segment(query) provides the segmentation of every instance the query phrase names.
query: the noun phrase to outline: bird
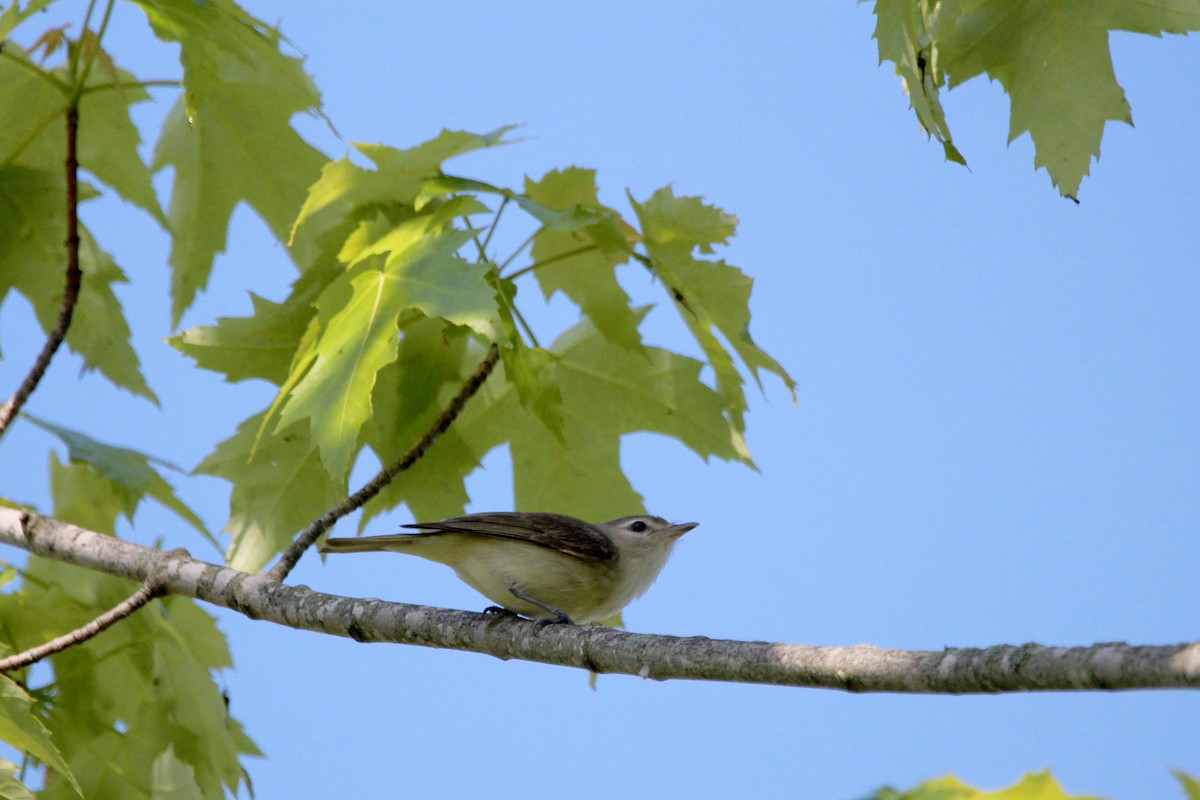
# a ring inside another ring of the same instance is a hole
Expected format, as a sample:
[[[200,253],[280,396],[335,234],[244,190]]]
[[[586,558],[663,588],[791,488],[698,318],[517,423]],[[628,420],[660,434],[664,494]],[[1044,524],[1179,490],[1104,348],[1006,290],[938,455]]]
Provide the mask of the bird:
[[[328,538],[320,548],[320,553],[389,552],[407,553],[450,566],[461,580],[498,605],[485,610],[491,613],[512,613],[547,623],[588,623],[608,619],[643,594],[657,578],[679,537],[698,526],[695,522],[673,523],[654,515],[633,515],[595,524],[562,514],[539,512],[487,512],[401,526],[420,532],[352,538]]]

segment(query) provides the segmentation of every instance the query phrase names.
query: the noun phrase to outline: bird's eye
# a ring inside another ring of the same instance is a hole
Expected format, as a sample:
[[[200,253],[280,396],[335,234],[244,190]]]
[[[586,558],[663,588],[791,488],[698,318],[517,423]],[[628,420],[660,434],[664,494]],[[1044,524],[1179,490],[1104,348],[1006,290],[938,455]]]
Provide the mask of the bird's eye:
[[[642,520],[638,520],[631,523],[629,527],[631,531],[640,533],[645,531],[648,527],[646,523]]]

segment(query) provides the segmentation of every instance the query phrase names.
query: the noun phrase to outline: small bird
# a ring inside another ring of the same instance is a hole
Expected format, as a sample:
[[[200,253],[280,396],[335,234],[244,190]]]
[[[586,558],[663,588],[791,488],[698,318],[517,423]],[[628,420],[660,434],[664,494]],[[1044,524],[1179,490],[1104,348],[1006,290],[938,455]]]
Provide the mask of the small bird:
[[[415,555],[450,566],[460,579],[500,606],[487,609],[491,612],[507,611],[548,622],[585,623],[602,620],[616,614],[650,587],[664,566],[678,538],[699,525],[693,522],[672,524],[657,516],[635,514],[595,525],[560,513],[490,512],[402,526],[422,532],[357,538],[330,538],[319,548],[322,553],[393,551]]]

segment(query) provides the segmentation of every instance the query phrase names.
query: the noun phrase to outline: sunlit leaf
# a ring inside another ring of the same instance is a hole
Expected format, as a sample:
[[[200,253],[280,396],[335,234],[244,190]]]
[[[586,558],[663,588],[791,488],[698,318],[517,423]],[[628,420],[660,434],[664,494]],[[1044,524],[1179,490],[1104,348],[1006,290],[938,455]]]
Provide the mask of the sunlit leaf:
[[[971,787],[952,775],[923,782],[913,789],[903,792],[888,788],[880,790],[868,800],[1101,800],[1097,797],[1068,794],[1049,772],[1029,773],[1011,787],[996,791],[988,791]]]

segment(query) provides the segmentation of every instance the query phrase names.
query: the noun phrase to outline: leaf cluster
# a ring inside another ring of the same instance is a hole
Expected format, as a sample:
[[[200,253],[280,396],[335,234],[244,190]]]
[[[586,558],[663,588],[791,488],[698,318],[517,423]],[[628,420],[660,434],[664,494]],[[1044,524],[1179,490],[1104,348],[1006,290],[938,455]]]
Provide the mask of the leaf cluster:
[[[1014,785],[1001,790],[989,791],[970,786],[952,775],[926,781],[907,791],[901,791],[890,788],[881,789],[865,800],[1101,800],[1093,796],[1068,794],[1048,770],[1026,775]],[[1186,800],[1196,800],[1200,795],[1200,783],[1189,775],[1178,770],[1172,771],[1180,783]]]
[[[1111,31],[1127,31],[1157,36],[1200,30],[1200,5],[1166,0],[1132,3],[1121,0],[875,0],[876,30],[880,61],[893,61],[923,130],[942,144],[947,159],[966,165],[966,159],[953,143],[940,93],[984,73],[1001,84],[1011,100],[1009,143],[1028,131],[1036,147],[1035,168],[1045,168],[1062,196],[1076,200],[1083,177],[1089,174],[1091,159],[1099,159],[1103,128],[1109,120],[1133,124],[1130,104],[1116,78],[1109,45]]]
[[[68,203],[63,122],[78,115],[79,201],[116,197],[148,213],[169,239],[171,323],[177,326],[211,277],[235,207],[248,204],[282,244],[297,276],[280,301],[252,295],[253,313],[190,328],[168,339],[174,348],[229,381],[263,380],[277,389],[273,401],[249,415],[195,470],[231,483],[226,560],[236,568],[256,572],[308,525],[348,494],[351,470],[366,454],[388,464],[419,440],[490,347],[498,347],[502,363],[437,445],[366,507],[362,523],[403,503],[418,518],[460,513],[468,503],[465,479],[494,448],[509,449],[517,506],[603,519],[645,510],[620,465],[621,437],[642,430],[670,436],[698,454],[752,464],[745,440],[745,377],[773,373],[794,393],[793,379],[749,335],[751,278],[716,255],[736,231],[736,218],[697,197],[678,197],[669,187],[631,203],[631,217],[602,203],[594,170],[566,167],[509,189],[445,171],[454,157],[506,144],[509,127],[482,134],[449,130],[414,148],[359,143],[343,158],[330,160],[296,133],[296,113],[321,114],[317,88],[277,31],[226,0],[133,0],[156,38],[180,48],[180,79],[146,81],[123,69],[102,44],[114,2],[90,3],[77,37],[65,27],[14,40],[52,0],[34,0],[0,12],[0,107],[23,110],[0,128],[0,304],[14,291],[30,302],[44,331],[52,331],[64,302],[64,232],[79,210]],[[169,789],[204,798],[237,791],[245,779],[240,757],[258,752],[228,711],[213,676],[232,662],[213,620],[187,599],[158,600],[97,638],[52,656],[49,681],[41,668],[0,679],[0,735],[48,769],[44,796],[151,797]],[[120,517],[131,525],[142,502],[153,498],[212,540],[199,516],[180,501],[166,475],[178,469],[144,453],[100,441],[67,425],[21,415],[65,446],[65,458],[51,451],[49,479],[57,517],[115,536]],[[127,582],[36,559],[9,573],[0,601],[0,646],[15,653],[86,623],[133,591]],[[82,289],[65,341],[88,369],[153,404],[159,401],[143,374],[114,285],[128,280],[95,231],[79,221]],[[646,343],[639,327],[656,305],[676,316],[697,341],[702,361]],[[147,161],[129,111],[161,87],[177,94]],[[578,320],[543,345],[528,320],[558,294],[578,308]],[[169,200],[161,206],[153,177],[170,169]],[[0,764],[0,780],[22,790],[8,764]],[[633,300],[631,285],[650,296]]]

